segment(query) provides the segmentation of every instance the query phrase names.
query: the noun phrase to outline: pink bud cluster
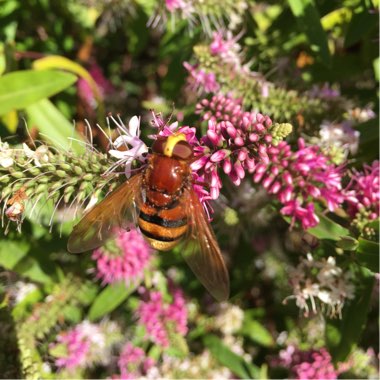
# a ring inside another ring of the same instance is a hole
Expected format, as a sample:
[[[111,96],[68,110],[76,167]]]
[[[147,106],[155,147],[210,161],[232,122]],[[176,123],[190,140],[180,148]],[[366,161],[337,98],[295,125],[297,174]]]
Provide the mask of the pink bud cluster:
[[[118,365],[120,372],[120,379],[135,379],[140,378],[147,373],[149,369],[153,367],[155,363],[153,359],[146,356],[144,351],[139,347],[134,346],[130,343],[126,343],[122,349],[118,361]]]
[[[257,112],[248,112],[243,110],[241,101],[227,96],[217,95],[210,100],[204,99],[197,105],[197,112],[202,115],[202,119],[208,122],[208,128],[205,136],[201,138],[199,146],[194,147],[195,154],[200,158],[191,165],[193,169],[210,184],[210,194],[212,199],[218,198],[222,184],[218,172],[219,167],[227,174],[235,185],[239,185],[247,172],[252,173],[258,162],[269,162],[267,150],[273,140],[269,129],[273,123],[270,118]]]
[[[330,162],[328,157],[323,154],[318,146],[307,146],[301,137],[298,141],[298,150],[292,151],[290,145],[284,141],[267,149],[268,159],[256,165],[253,171],[253,181],[262,185],[268,193],[276,197],[282,203],[281,214],[292,217],[292,225],[296,221],[300,221],[304,230],[318,224],[319,220],[315,212],[315,202],[322,201],[330,211],[334,211],[344,200],[341,182],[342,170]]]
[[[307,146],[302,138],[298,140],[298,149],[293,151],[288,143],[282,141],[277,145],[271,145],[273,137],[271,131],[272,122],[269,117],[256,112],[248,112],[243,110],[241,101],[221,95],[217,95],[210,100],[203,100],[197,106],[197,111],[202,114],[202,119],[208,121],[208,128],[205,136],[201,138],[200,145],[193,148],[200,158],[192,164],[192,168],[210,184],[210,194],[212,199],[217,199],[222,183],[218,172],[221,168],[230,178],[235,185],[240,185],[241,181],[247,174],[251,174],[254,182],[263,186],[268,193],[276,197],[282,203],[281,214],[292,217],[292,224],[299,220],[305,229],[315,226],[319,221],[315,211],[314,203],[319,200],[325,203],[331,212],[344,201],[341,183],[341,169],[330,162],[329,157],[323,154],[318,146]]]
[[[352,179],[346,191],[346,199],[349,205],[349,212],[353,217],[361,210],[369,211],[368,220],[373,220],[379,217],[380,186],[379,176],[380,176],[380,161],[374,161],[371,166],[365,165],[362,172],[356,172],[353,174]]]
[[[183,292],[177,288],[172,291],[172,302],[169,304],[164,302],[162,294],[159,291],[145,292],[145,296],[146,300],[142,301],[138,307],[137,312],[139,319],[139,323],[145,326],[148,335],[151,340],[162,347],[168,347],[170,344],[169,333],[177,333],[184,336],[188,332],[187,323],[187,311],[183,294]]]
[[[145,270],[149,264],[152,256],[153,251],[149,245],[144,239],[139,231],[133,227],[129,231],[121,230],[117,234],[115,239],[116,247],[111,251],[104,247],[99,248],[95,250],[92,255],[92,259],[96,261],[96,277],[100,279],[105,284],[110,284],[122,281],[128,284],[136,282],[142,278]]]
[[[312,379],[314,380],[337,379],[338,374],[333,365],[331,356],[325,348],[317,349],[319,350],[314,349],[307,351],[301,351],[293,346],[289,346],[286,350],[281,351],[279,357],[279,364],[290,369],[292,378],[305,380]]]

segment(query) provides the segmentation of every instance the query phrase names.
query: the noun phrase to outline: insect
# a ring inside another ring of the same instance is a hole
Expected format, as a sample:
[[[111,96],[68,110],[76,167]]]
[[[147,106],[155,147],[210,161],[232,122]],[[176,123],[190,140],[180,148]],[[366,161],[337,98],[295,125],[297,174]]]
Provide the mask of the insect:
[[[107,197],[88,212],[74,228],[69,238],[68,245],[68,252],[77,253],[94,249],[104,244],[106,240],[110,238],[118,228],[125,228],[137,218],[137,222],[142,234],[154,249],[166,252],[180,243],[183,257],[205,288],[219,301],[226,300],[229,295],[229,276],[218,243],[206,216],[205,212],[193,188],[190,164],[193,158],[193,151],[184,134],[178,133],[168,137],[158,136],[152,147],[152,152],[148,158],[148,165],[111,193]]]

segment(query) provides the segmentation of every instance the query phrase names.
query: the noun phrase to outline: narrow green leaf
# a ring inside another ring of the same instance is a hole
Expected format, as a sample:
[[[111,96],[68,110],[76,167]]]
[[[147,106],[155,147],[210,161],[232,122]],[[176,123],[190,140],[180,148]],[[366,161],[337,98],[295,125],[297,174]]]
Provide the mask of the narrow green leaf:
[[[345,307],[342,320],[329,321],[326,328],[327,343],[328,343],[330,351],[335,361],[344,361],[358,343],[362,332],[365,327],[370,303],[371,296],[374,284],[374,276],[371,272],[364,268],[361,268],[358,280],[358,285],[355,298]]]
[[[79,134],[75,132],[74,125],[68,121],[56,107],[47,98],[33,104],[25,108],[29,119],[29,127],[36,126],[39,130],[44,138],[48,140],[52,144],[61,149],[70,149],[78,153],[84,153],[84,145],[72,139],[82,140]]]
[[[24,241],[20,241],[2,240],[0,243],[0,265],[7,269],[12,270],[17,264],[27,253],[29,249],[29,244]]]
[[[248,319],[244,321],[241,333],[249,338],[253,341],[265,347],[271,347],[274,343],[273,337],[270,333],[258,320]]]
[[[321,22],[319,13],[313,1],[314,0],[288,0],[290,7],[300,26],[304,31],[310,41],[312,50],[318,53],[323,63],[327,66],[331,66],[331,60],[326,33],[323,29]]]
[[[339,241],[343,237],[349,235],[349,231],[345,228],[341,226],[329,218],[318,212],[318,218],[320,219],[320,223],[315,227],[308,229],[307,232],[313,235],[319,239],[325,239]]]
[[[68,73],[52,70],[41,71],[27,70],[22,71],[17,71],[3,75],[0,79],[0,116],[16,109],[22,109],[40,100],[54,95],[75,83],[77,79],[75,75]]]
[[[117,284],[109,285],[97,296],[92,305],[89,311],[88,317],[90,321],[96,320],[111,312],[116,308],[136,289],[136,285],[128,287],[123,283],[119,283]]]
[[[247,362],[241,357],[233,352],[227,347],[223,343],[217,336],[213,335],[207,335],[204,339],[204,344],[210,351],[213,356],[219,363],[228,368],[236,375],[241,378],[259,378],[260,374],[260,369],[256,366],[252,364]]]
[[[347,30],[347,32],[344,43],[345,47],[349,47],[361,40],[366,35],[370,32],[377,27],[378,21],[378,15],[375,13],[371,14],[366,8],[361,12],[353,15]]]

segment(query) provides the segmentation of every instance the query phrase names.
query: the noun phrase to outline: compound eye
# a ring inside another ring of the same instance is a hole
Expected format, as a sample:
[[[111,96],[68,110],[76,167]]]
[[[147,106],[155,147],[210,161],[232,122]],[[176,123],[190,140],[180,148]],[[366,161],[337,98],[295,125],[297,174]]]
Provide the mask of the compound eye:
[[[167,141],[167,137],[163,136],[157,136],[157,138],[155,142],[153,143],[152,147],[152,151],[155,153],[162,154],[163,156],[164,152],[164,148]]]
[[[174,146],[173,153],[173,157],[179,159],[183,160],[187,160],[191,158],[193,154],[193,152],[192,148],[188,143],[187,141],[180,141]]]

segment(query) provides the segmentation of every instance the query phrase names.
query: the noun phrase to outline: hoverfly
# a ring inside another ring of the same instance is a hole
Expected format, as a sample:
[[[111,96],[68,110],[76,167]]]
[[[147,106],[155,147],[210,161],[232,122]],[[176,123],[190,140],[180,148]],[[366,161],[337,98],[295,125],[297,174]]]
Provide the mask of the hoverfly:
[[[117,228],[125,228],[133,220],[137,213],[138,226],[143,235],[153,248],[162,251],[169,250],[178,244],[183,244],[181,250],[185,260],[194,273],[209,292],[219,301],[228,299],[229,293],[229,276],[220,249],[202,206],[193,188],[190,164],[193,157],[193,151],[183,132],[166,137],[158,136],[152,147],[152,152],[148,158],[148,165],[112,192],[102,201],[89,211],[74,228],[69,238],[68,245],[68,252],[77,253],[94,249],[102,245],[111,237]]]

